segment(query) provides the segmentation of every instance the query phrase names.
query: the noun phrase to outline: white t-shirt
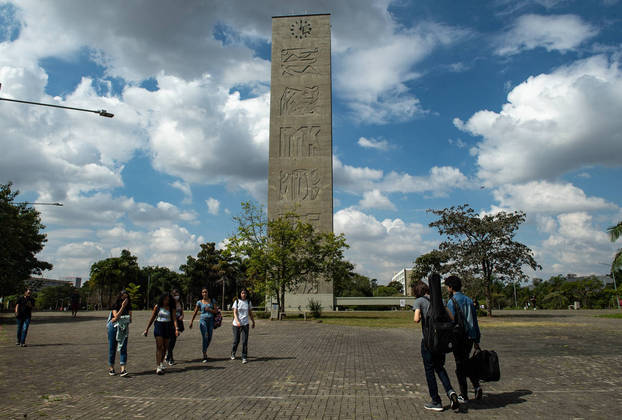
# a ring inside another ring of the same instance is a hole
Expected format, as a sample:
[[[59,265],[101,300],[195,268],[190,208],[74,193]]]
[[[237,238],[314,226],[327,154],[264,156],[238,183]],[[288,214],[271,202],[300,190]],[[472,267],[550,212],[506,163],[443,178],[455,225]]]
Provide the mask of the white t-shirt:
[[[245,300],[237,299],[233,305],[233,309],[237,309],[238,313],[238,319],[241,326],[249,325],[249,315],[248,317],[249,312],[252,308],[252,304],[249,300]],[[232,325],[237,326],[235,323],[235,316]]]

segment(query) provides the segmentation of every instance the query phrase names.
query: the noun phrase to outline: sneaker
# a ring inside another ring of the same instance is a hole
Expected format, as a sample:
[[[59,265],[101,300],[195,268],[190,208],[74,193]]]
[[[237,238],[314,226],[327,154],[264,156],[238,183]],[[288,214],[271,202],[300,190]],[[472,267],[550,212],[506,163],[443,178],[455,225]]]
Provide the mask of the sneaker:
[[[202,364],[203,362],[204,364],[208,362],[207,358],[205,358],[202,360]]]
[[[167,362],[169,366],[171,366],[175,365],[175,361],[171,359],[172,360],[168,360]]]
[[[439,403],[433,402],[429,402],[424,405],[424,408],[428,410],[437,411],[443,411],[444,408],[440,402]]]
[[[160,366],[161,369],[164,370],[166,369],[166,365],[165,363],[161,363]]]
[[[109,369],[108,373],[110,377],[111,376],[115,376],[116,374],[114,370],[115,369]]]
[[[468,399],[463,396],[464,395],[459,395],[458,398],[458,400],[460,404],[464,404],[468,402]]]
[[[247,359],[245,358],[242,359],[242,364],[246,364],[247,363]]]
[[[124,377],[128,375],[128,371],[125,369],[123,371],[122,369],[119,375],[119,376]]]
[[[477,400],[481,400],[483,396],[483,391],[481,387],[482,386],[477,386],[479,387],[476,387],[474,391],[475,391],[475,399]]]
[[[156,369],[156,374],[160,375],[164,374],[164,371],[161,366],[158,366]]]
[[[27,347],[27,344],[23,343],[22,342],[21,347]]]
[[[233,354],[231,354],[230,358],[231,360],[235,360],[235,355]]]
[[[457,393],[453,391],[449,393],[450,402],[450,408],[453,410],[455,410],[459,408],[460,404]]]
[[[16,342],[16,345],[19,346],[22,344],[20,342]]]

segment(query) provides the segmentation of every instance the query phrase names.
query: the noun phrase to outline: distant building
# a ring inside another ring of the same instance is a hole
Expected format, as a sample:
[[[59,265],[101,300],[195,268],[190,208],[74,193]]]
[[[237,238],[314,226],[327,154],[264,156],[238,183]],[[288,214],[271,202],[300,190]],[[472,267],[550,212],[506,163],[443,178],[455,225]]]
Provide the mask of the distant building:
[[[82,286],[82,281],[81,277],[74,277],[70,276],[68,277],[62,277],[61,280],[69,281],[73,282],[74,287],[79,288]]]
[[[404,268],[393,275],[391,282],[395,281],[400,282],[403,286],[403,294],[406,296],[412,296],[412,288],[410,285],[410,281],[411,274],[413,270]]]
[[[45,278],[41,278],[31,277],[25,282],[28,287],[34,292],[36,292],[42,289],[49,287],[63,286],[66,285],[74,286],[74,281],[66,280],[61,280]]]

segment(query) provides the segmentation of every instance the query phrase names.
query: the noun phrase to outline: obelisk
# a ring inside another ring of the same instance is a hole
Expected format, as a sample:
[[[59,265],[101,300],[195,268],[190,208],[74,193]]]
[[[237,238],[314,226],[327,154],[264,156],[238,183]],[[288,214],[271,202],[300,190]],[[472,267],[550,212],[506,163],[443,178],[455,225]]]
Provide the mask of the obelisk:
[[[272,18],[271,91],[270,116],[268,217],[273,220],[292,210],[320,231],[333,232],[332,169],[332,122],[330,14],[281,16]],[[324,309],[333,309],[333,281],[320,280],[317,288],[302,288],[286,296],[285,302],[287,310],[306,308],[310,299],[320,301]]]

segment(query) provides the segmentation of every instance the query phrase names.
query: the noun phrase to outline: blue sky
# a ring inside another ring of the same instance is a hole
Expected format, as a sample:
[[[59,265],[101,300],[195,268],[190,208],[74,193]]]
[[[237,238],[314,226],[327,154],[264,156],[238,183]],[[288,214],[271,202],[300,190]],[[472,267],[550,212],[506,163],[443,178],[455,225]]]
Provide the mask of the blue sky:
[[[266,204],[268,147],[271,28],[271,16],[308,13],[330,13],[332,28],[334,230],[345,233],[351,247],[347,255],[360,272],[387,284],[392,274],[438,245],[441,237],[427,226],[433,219],[425,210],[469,203],[478,213],[523,209],[528,215],[516,238],[532,248],[544,271],[528,274],[540,277],[569,273],[604,273],[617,245],[609,242],[604,230],[622,219],[620,184],[622,177],[622,19],[622,1],[555,0],[467,2],[443,1],[187,1],[177,5],[167,1],[0,1],[0,96],[96,109],[108,109],[115,118],[0,102],[0,182],[13,181],[23,200],[61,201],[64,207],[40,207],[49,241],[41,256],[55,265],[48,277],[86,276],[91,263],[130,248],[142,264],[177,268],[206,241],[220,243],[234,231],[232,216],[240,212],[240,201],[253,200]]]

